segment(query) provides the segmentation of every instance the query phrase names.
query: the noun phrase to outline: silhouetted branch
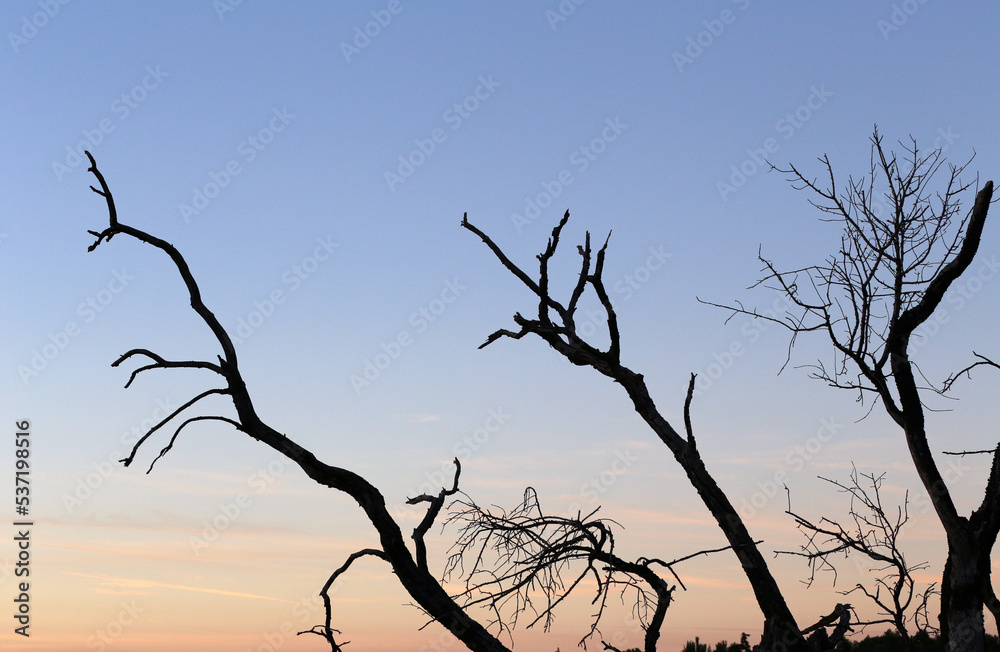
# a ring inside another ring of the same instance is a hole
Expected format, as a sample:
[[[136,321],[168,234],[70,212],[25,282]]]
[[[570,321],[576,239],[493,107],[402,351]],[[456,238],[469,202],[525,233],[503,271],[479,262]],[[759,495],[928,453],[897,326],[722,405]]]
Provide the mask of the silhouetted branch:
[[[561,314],[565,313],[565,309],[549,297],[547,291],[547,262],[554,252],[557,245],[560,231],[570,216],[568,210],[563,218],[554,230],[545,253],[538,257],[541,269],[541,281],[537,284],[529,276],[510,260],[490,238],[467,220],[467,213],[464,214],[461,225],[465,228],[479,236],[508,270],[512,273],[540,299],[539,319],[543,319],[549,307],[555,309]]]
[[[456,467],[453,485],[451,489],[442,488],[436,497],[425,494],[406,500],[407,504],[413,505],[422,502],[430,503],[424,517],[419,525],[413,530],[412,537],[415,542],[418,564],[423,570],[427,571],[426,545],[424,539],[425,534],[429,530],[444,504],[445,498],[458,492],[458,485],[461,472],[461,463],[457,457],[453,460]]]
[[[899,545],[899,537],[902,529],[909,520],[907,496],[902,506],[897,507],[893,516],[882,505],[881,488],[885,475],[861,474],[853,467],[849,484],[822,478],[850,497],[850,524],[845,526],[834,520],[824,517],[817,523],[812,522],[791,510],[790,500],[786,513],[794,518],[799,529],[803,531],[807,539],[800,551],[780,551],[776,553],[806,557],[810,568],[810,575],[805,584],[811,586],[818,571],[832,572],[836,586],[837,570],[830,558],[841,552],[846,557],[852,552],[861,554],[880,565],[874,571],[881,574],[874,579],[874,590],[859,584],[841,593],[846,596],[858,590],[874,603],[886,618],[864,621],[857,620],[853,624],[863,627],[878,623],[890,623],[905,638],[909,637],[906,625],[910,608],[913,604],[915,584],[913,573],[928,567],[928,563],[908,564]],[[923,599],[915,605],[917,612],[926,611],[926,604],[929,593],[925,591]],[[866,480],[866,486],[862,486],[860,479]]]
[[[239,423],[231,419],[221,416],[205,415],[188,418],[176,428],[168,443],[151,463],[147,471],[147,474],[151,472],[155,463],[167,453],[173,446],[181,430],[191,423],[201,421],[210,420],[221,421],[229,424],[240,430],[241,428]]]
[[[364,549],[351,554],[342,566],[332,573],[320,592],[325,607],[325,621],[323,625],[317,625],[308,630],[298,632],[299,635],[310,633],[322,636],[331,646],[331,652],[342,652],[342,646],[347,645],[349,641],[338,644],[335,640],[333,633],[342,634],[339,630],[333,629],[331,625],[332,619],[332,604],[330,599],[329,592],[336,580],[347,571],[354,561],[365,556],[374,556],[389,562],[389,560],[383,551],[374,549]]]
[[[111,366],[116,368],[123,362],[136,355],[143,355],[155,361],[154,363],[137,368],[133,370],[124,388],[129,388],[140,372],[160,368],[201,368],[208,369],[220,375],[224,375],[220,366],[212,363],[201,361],[169,361],[154,353],[146,349],[132,349],[118,358]]]
[[[959,456],[973,455],[980,454],[996,454],[999,448],[994,448],[992,449],[981,450],[973,451],[942,451],[942,454],[946,455]]]
[[[902,431],[917,473],[950,543],[941,588],[942,638],[949,640],[951,626],[973,640],[969,649],[983,648],[981,613],[985,594],[981,578],[990,574],[990,553],[1000,532],[1000,447],[993,457],[993,465],[981,503],[969,517],[960,515],[948,486],[928,444],[926,391],[943,394],[964,371],[948,378],[940,388],[927,381],[910,356],[913,337],[939,308],[953,283],[969,269],[978,252],[994,189],[993,181],[964,183],[961,178],[971,159],[963,165],[949,165],[946,179],[934,189],[931,184],[944,165],[943,149],[921,152],[914,139],[902,144],[900,156],[886,148],[876,126],[872,137],[868,174],[858,179],[849,176],[845,187],[838,188],[829,157],[819,158],[826,180],[810,179],[793,165],[783,170],[794,188],[807,191],[812,205],[843,228],[839,250],[819,264],[784,272],[758,254],[764,266],[758,285],[775,291],[789,305],[784,317],[770,321],[798,321],[801,325],[791,327],[791,346],[800,333],[823,331],[831,346],[832,359],[810,365],[811,375],[832,387],[853,390],[861,403],[874,396]],[[973,205],[963,216],[962,194],[975,189]],[[727,307],[731,314],[759,315],[738,303]]]
[[[740,314],[782,325],[795,335],[817,331],[825,332],[834,348],[833,364],[818,361],[810,366],[813,376],[837,388],[856,390],[861,401],[867,393],[877,394],[894,420],[902,419],[901,397],[892,391],[891,349],[924,322],[938,305],[949,285],[968,267],[977,248],[992,190],[992,182],[986,182],[970,215],[960,220],[954,235],[947,235],[960,210],[959,196],[971,186],[958,180],[968,164],[952,167],[943,192],[931,192],[929,183],[943,164],[940,149],[924,155],[912,141],[903,161],[885,149],[877,129],[873,137],[869,175],[858,180],[849,177],[846,190],[838,189],[829,158],[820,158],[828,179],[826,186],[806,177],[793,165],[779,171],[788,175],[796,189],[809,189],[818,199],[809,202],[845,227],[839,251],[824,263],[784,272],[758,253],[765,275],[752,286],[773,289],[789,303],[785,315],[768,316],[739,302],[731,305],[702,302]],[[888,208],[874,186],[879,178],[887,187]]]
[[[92,251],[104,241],[109,241],[116,233],[123,233],[163,251],[173,262],[188,292],[192,309],[199,315],[213,333],[222,348],[224,359],[220,359],[220,371],[224,376],[230,368],[235,368],[237,363],[235,349],[230,337],[213,313],[207,308],[202,299],[200,289],[184,258],[172,244],[138,229],[119,222],[112,194],[92,155],[87,151],[86,154],[90,162],[89,170],[98,180],[102,190],[91,187],[93,191],[106,199],[109,212],[109,227],[100,233],[89,231],[92,235],[98,236],[96,241],[87,250]]]
[[[311,452],[265,423],[258,415],[245,381],[240,372],[232,339],[203,301],[200,289],[184,258],[172,244],[119,221],[112,194],[89,151],[90,170],[98,180],[101,189],[91,188],[107,202],[110,225],[102,231],[89,231],[97,240],[87,249],[91,251],[120,232],[159,249],[171,259],[186,288],[192,308],[212,332],[222,351],[218,364],[195,361],[168,361],[147,349],[133,349],[116,360],[115,367],[134,356],[141,355],[154,361],[132,372],[129,385],[139,372],[157,368],[207,368],[225,379],[225,387],[208,390],[190,400],[157,424],[140,439],[124,462],[130,463],[141,445],[156,431],[195,403],[212,394],[228,394],[236,413],[236,418],[208,415],[189,418],[180,425],[154,462],[169,451],[181,430],[196,421],[215,420],[226,422],[290,459],[317,483],[346,493],[357,502],[378,534],[381,550],[369,549],[360,554],[373,554],[388,561],[403,587],[423,610],[449,630],[474,652],[508,652],[506,648],[481,625],[466,614],[427,570],[425,556],[418,564],[406,544],[399,526],[387,510],[385,498],[369,481],[352,471],[323,463]],[[329,621],[329,603],[327,591],[338,573],[336,572],[323,590],[328,616],[326,624],[309,631],[322,635],[336,652],[344,645],[335,643]]]
[[[693,398],[695,388],[696,374],[692,373],[690,378],[684,405],[684,419],[687,441],[692,447],[696,446],[693,430],[690,409]]]
[[[514,316],[514,321],[522,328],[517,332],[500,329],[491,334],[479,348],[483,348],[502,337],[518,339],[529,333],[537,334],[577,365],[616,363],[620,357],[620,340],[617,323],[617,317],[604,286],[602,277],[606,250],[611,234],[598,252],[593,272],[590,271],[591,251],[589,231],[585,235],[585,245],[577,247],[581,258],[581,268],[567,308],[549,295],[549,262],[556,252],[562,230],[569,218],[568,210],[553,230],[544,251],[537,256],[539,263],[539,279],[537,283],[507,257],[492,239],[468,221],[467,212],[463,217],[461,225],[478,236],[490,248],[505,267],[538,297],[538,320],[527,319],[518,312]],[[610,342],[608,350],[603,352],[589,344],[578,335],[575,322],[575,314],[579,300],[588,285],[593,288],[607,314]],[[558,317],[558,323],[552,321],[551,314],[553,310]]]
[[[224,389],[217,388],[205,391],[191,399],[182,405],[153,426],[134,444],[129,456],[119,461],[123,462],[124,466],[128,467],[132,462],[139,449],[146,440],[158,430],[172,420],[182,412],[204,398],[213,395],[225,395],[230,393],[228,389]],[[165,453],[169,446],[159,455],[161,456]],[[149,470],[152,471],[152,464]],[[171,444],[174,442],[172,437]],[[174,439],[177,433],[175,431]],[[176,431],[179,432],[180,428]]]
[[[729,546],[712,550],[703,550],[669,562],[654,558],[642,557],[629,562],[615,554],[615,536],[610,526],[617,524],[607,519],[594,518],[597,510],[573,517],[546,515],[542,510],[535,490],[528,486],[521,503],[511,510],[482,508],[466,497],[455,502],[447,523],[459,527],[459,533],[448,560],[444,579],[455,575],[464,578],[464,590],[456,596],[467,607],[478,605],[486,607],[493,615],[490,625],[509,635],[522,615],[530,615],[529,628],[541,621],[547,632],[553,622],[555,609],[588,576],[596,581],[596,589],[592,604],[597,605],[589,632],[579,643],[585,648],[589,639],[600,632],[599,625],[612,589],[620,588],[622,597],[634,591],[633,609],[645,631],[645,650],[654,652],[665,615],[675,589],[653,570],[657,566],[665,568],[676,578],[674,565],[693,557],[729,550]]]
[[[985,356],[973,351],[973,355],[980,359],[950,376],[946,379],[942,387],[942,391],[948,392],[957,380],[964,375],[971,380],[971,370],[979,366],[991,366],[1000,369],[1000,364]]]
[[[502,337],[521,339],[528,334],[535,334],[574,365],[590,367],[613,380],[626,391],[637,412],[672,453],[726,537],[750,583],[765,619],[762,646],[769,649],[779,645],[792,652],[805,650],[805,642],[782,594],[754,540],[747,530],[742,518],[707,469],[697,448],[691,421],[691,402],[693,395],[693,378],[689,384],[684,411],[684,434],[679,433],[660,413],[651,397],[642,375],[623,365],[620,359],[621,347],[617,316],[604,285],[603,274],[608,238],[597,253],[592,273],[590,269],[592,254],[589,232],[584,236],[584,245],[577,247],[582,262],[567,308],[550,296],[548,285],[548,266],[556,251],[562,231],[569,218],[568,210],[553,231],[544,251],[537,256],[540,266],[537,283],[507,257],[493,240],[463,217],[461,225],[478,236],[508,270],[538,297],[538,319],[528,319],[518,311],[513,318],[520,331],[501,329],[489,335],[483,347]],[[573,314],[588,284],[594,290],[607,316],[609,344],[605,351],[591,344],[577,332]],[[518,604],[514,612],[519,613],[526,607]]]
[[[836,648],[848,631],[853,631],[850,625],[852,613],[850,604],[837,604],[832,613],[821,619],[815,624],[803,630],[802,634],[808,637],[807,642],[811,648],[817,652],[823,652]],[[832,633],[827,632],[828,627],[833,627]]]

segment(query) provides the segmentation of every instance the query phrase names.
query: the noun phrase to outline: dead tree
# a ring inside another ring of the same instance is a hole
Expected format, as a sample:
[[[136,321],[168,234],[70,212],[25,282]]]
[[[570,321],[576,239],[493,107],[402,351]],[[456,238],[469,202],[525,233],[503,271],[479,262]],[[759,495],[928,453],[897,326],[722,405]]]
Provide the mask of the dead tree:
[[[568,210],[552,232],[545,251],[537,257],[540,265],[537,281],[509,259],[492,239],[463,217],[462,226],[482,239],[506,269],[530,290],[538,299],[537,318],[528,318],[516,312],[513,318],[520,330],[499,329],[488,337],[480,349],[504,337],[520,339],[527,335],[538,336],[573,364],[591,367],[613,380],[625,390],[636,411],[672,453],[721,529],[746,574],[765,620],[760,648],[767,650],[806,650],[805,640],[765,560],[739,514],[706,467],[700,455],[693,430],[690,410],[696,379],[691,377],[684,406],[684,431],[680,433],[660,414],[649,393],[642,375],[624,366],[620,360],[621,345],[616,313],[609,298],[602,276],[608,240],[594,255],[587,232],[584,245],[578,247],[581,263],[580,271],[568,301],[565,305],[551,296],[549,288],[549,262],[556,251],[562,231],[569,217]],[[578,303],[588,286],[595,292],[606,314],[610,343],[605,351],[590,344],[578,333],[575,320]]]
[[[990,576],[986,574],[980,578],[982,594],[985,598],[985,606],[991,612],[996,626],[1000,629],[1000,603],[994,591]],[[1000,369],[1000,365],[992,359],[975,352],[972,353],[977,360],[963,369],[950,376],[944,383],[943,387],[944,391],[949,391],[960,377],[964,376],[971,378],[971,370],[980,366],[985,366]],[[972,454],[979,455],[994,455],[994,462],[993,469],[996,469],[995,457],[1000,453],[1000,445],[998,448],[974,451],[963,451],[953,452],[945,451],[943,454],[963,456]],[[992,480],[992,473],[989,479]]]
[[[823,333],[832,347],[832,359],[811,365],[812,375],[833,387],[857,392],[860,400],[875,399],[903,432],[915,468],[945,531],[949,550],[942,580],[940,628],[950,651],[982,652],[984,644],[983,606],[994,598],[989,582],[991,551],[1000,529],[1000,447],[995,449],[982,503],[968,516],[960,515],[929,447],[925,422],[925,397],[943,390],[923,377],[911,356],[911,337],[937,311],[950,286],[970,267],[977,253],[993,192],[992,180],[977,190],[972,208],[962,216],[961,197],[974,185],[960,180],[967,165],[951,166],[943,187],[932,191],[931,183],[945,162],[940,149],[924,154],[912,138],[899,157],[885,148],[877,129],[872,137],[869,174],[839,187],[829,157],[820,158],[826,180],[822,183],[791,166],[784,171],[795,189],[809,191],[811,204],[844,228],[839,251],[820,264],[783,272],[759,254],[765,276],[756,284],[784,295],[792,307],[785,316],[767,317],[741,305],[721,306],[734,312],[778,323],[792,332],[792,344],[800,334]]]
[[[202,300],[200,290],[183,256],[173,245],[136,228],[120,223],[111,191],[89,152],[90,168],[101,188],[90,188],[106,199],[110,227],[89,233],[97,238],[88,251],[121,233],[163,251],[175,265],[188,292],[192,308],[215,336],[221,350],[216,362],[201,360],[168,360],[148,349],[131,349],[112,364],[116,367],[134,358],[145,360],[131,372],[126,388],[144,371],[175,368],[197,369],[215,373],[223,386],[199,393],[145,432],[122,462],[129,467],[146,441],[172,423],[176,426],[167,443],[150,465],[147,474],[172,447],[183,429],[206,420],[226,423],[291,459],[315,482],[348,494],[359,503],[379,535],[380,547],[357,550],[329,577],[320,592],[325,608],[325,621],[301,633],[321,636],[333,652],[340,652],[347,641],[337,642],[341,632],[332,626],[332,605],[328,591],[358,558],[375,557],[388,563],[414,601],[432,620],[442,623],[473,652],[499,652],[507,649],[488,629],[496,625],[499,635],[509,634],[522,609],[515,608],[512,622],[500,617],[500,609],[510,595],[526,609],[537,590],[549,601],[543,611],[549,623],[554,609],[589,572],[599,579],[598,610],[582,643],[599,631],[598,627],[610,590],[635,591],[635,611],[646,631],[645,652],[655,652],[660,630],[674,589],[653,570],[659,566],[673,573],[672,565],[713,550],[701,551],[670,562],[649,558],[628,561],[614,555],[614,537],[606,520],[544,516],[533,490],[526,492],[522,506],[499,517],[479,508],[467,495],[456,501],[447,522],[462,525],[461,535],[446,563],[445,577],[461,569],[464,555],[475,543],[491,541],[497,551],[508,551],[494,582],[478,581],[487,570],[482,556],[473,561],[465,591],[450,597],[430,571],[425,538],[451,497],[459,493],[461,465],[456,457],[453,487],[407,499],[409,505],[428,503],[426,513],[410,535],[414,549],[411,554],[400,528],[387,511],[382,494],[365,479],[351,471],[322,463],[309,451],[264,423],[257,415],[247,386],[239,370],[236,350],[228,333]],[[182,416],[191,408],[209,396],[228,396],[235,407],[236,417],[217,415]],[[580,559],[588,562],[582,577],[568,586],[561,586],[561,574],[567,563]],[[484,627],[467,614],[466,609],[485,604],[496,617]],[[514,578],[525,579],[512,590],[497,587]],[[535,557],[524,557],[532,549]]]
[[[335,580],[359,558],[370,556],[385,561],[417,605],[475,652],[507,652],[507,648],[482,625],[470,617],[444,589],[428,567],[424,537],[448,496],[456,492],[460,468],[456,459],[455,486],[451,489],[443,488],[438,495],[417,497],[410,502],[429,502],[425,517],[411,534],[417,555],[411,552],[400,528],[387,509],[383,495],[366,479],[350,470],[330,465],[318,460],[313,453],[267,424],[258,416],[246,383],[239,369],[236,350],[228,333],[203,301],[199,287],[183,256],[172,244],[119,221],[111,191],[89,152],[90,169],[101,187],[91,189],[106,200],[110,225],[101,231],[89,231],[96,239],[89,252],[120,233],[158,249],[171,259],[185,285],[192,308],[214,335],[221,351],[216,360],[170,360],[145,348],[130,349],[113,363],[114,368],[134,359],[143,361],[131,373],[126,388],[143,372],[158,369],[197,369],[214,375],[221,386],[199,393],[151,428],[139,439],[123,462],[127,467],[134,461],[139,450],[153,435],[170,424],[177,424],[168,442],[151,464],[149,469],[170,450],[177,438],[185,428],[203,421],[216,421],[226,423],[290,459],[317,483],[345,493],[353,498],[363,510],[378,535],[379,547],[356,551],[333,573],[321,592],[326,611],[325,622],[303,633],[316,633],[326,640],[332,652],[339,652],[343,643],[337,643],[333,635],[340,633],[331,626],[331,605],[328,591]],[[184,416],[190,408],[209,396],[227,396],[235,410],[235,416],[210,415]]]
[[[815,523],[792,511],[790,497],[787,512],[807,539],[799,551],[779,551],[778,553],[806,557],[810,572],[806,585],[811,586],[818,572],[831,572],[835,586],[838,573],[833,559],[838,556],[860,555],[875,564],[873,586],[858,583],[852,588],[839,592],[843,595],[864,594],[879,610],[875,619],[854,619],[850,624],[862,631],[868,626],[878,624],[891,624],[906,641],[910,638],[907,622],[911,615],[917,630],[937,634],[937,629],[929,625],[928,606],[930,598],[937,593],[935,582],[921,592],[917,592],[913,573],[930,567],[926,562],[908,563],[902,551],[899,541],[902,529],[909,521],[908,492],[901,506],[888,510],[882,505],[881,488],[885,474],[861,474],[853,467],[848,484],[826,478],[821,478],[849,496],[850,504],[847,524],[823,516]]]
[[[619,591],[623,600],[628,592],[634,595],[633,611],[644,631],[644,652],[655,652],[662,624],[676,588],[658,574],[656,568],[666,569],[683,589],[683,583],[673,570],[674,566],[687,559],[728,549],[706,550],[667,562],[659,559],[642,557],[631,562],[615,554],[615,537],[611,520],[595,518],[596,511],[571,517],[546,515],[542,510],[535,490],[528,486],[521,503],[511,510],[481,508],[466,496],[456,501],[448,522],[459,527],[459,535],[452,548],[445,572],[445,581],[453,574],[464,578],[464,590],[456,596],[465,607],[484,606],[494,615],[491,624],[509,633],[522,615],[530,618],[529,627],[542,622],[546,632],[553,622],[554,610],[586,577],[592,577],[598,586],[592,602],[596,607],[589,632],[581,639],[580,646],[586,648],[587,640],[600,633],[599,625],[612,591]],[[603,649],[614,649],[602,640]]]

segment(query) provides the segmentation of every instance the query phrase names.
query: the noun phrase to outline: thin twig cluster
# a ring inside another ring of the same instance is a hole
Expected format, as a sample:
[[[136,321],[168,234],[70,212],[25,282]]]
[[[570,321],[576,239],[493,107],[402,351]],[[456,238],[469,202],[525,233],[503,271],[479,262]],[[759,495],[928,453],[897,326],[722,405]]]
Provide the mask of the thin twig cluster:
[[[836,586],[838,571],[832,560],[841,554],[846,558],[852,553],[859,554],[876,564],[870,571],[874,573],[873,586],[858,583],[840,594],[862,593],[879,608],[878,618],[863,620],[855,618],[852,624],[862,628],[876,624],[892,624],[905,639],[909,637],[907,625],[912,609],[913,619],[918,630],[936,633],[928,619],[928,601],[937,591],[935,582],[920,592],[915,591],[914,573],[929,568],[927,562],[907,563],[900,541],[901,532],[910,519],[908,491],[902,505],[887,509],[883,504],[881,491],[885,475],[859,473],[854,467],[848,483],[821,477],[850,499],[847,524],[823,516],[816,523],[791,510],[790,498],[786,513],[792,517],[807,539],[799,551],[782,551],[778,553],[805,557],[811,573],[805,583],[811,587],[819,571],[831,573]]]

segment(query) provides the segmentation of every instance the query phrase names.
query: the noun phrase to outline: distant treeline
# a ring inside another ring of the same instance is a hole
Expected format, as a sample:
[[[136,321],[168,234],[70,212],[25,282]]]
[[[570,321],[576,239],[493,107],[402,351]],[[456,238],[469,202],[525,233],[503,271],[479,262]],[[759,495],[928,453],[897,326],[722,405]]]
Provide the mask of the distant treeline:
[[[835,652],[945,652],[945,645],[940,639],[921,632],[913,636],[907,641],[898,633],[891,629],[880,635],[866,637],[860,640],[843,640],[835,648]],[[721,641],[712,646],[700,642],[700,638],[687,642],[681,652],[750,652],[752,647],[748,641],[748,635],[744,632],[739,643],[732,643]],[[1000,638],[986,634],[985,652],[1000,652]],[[623,652],[643,652],[638,648],[632,648]]]

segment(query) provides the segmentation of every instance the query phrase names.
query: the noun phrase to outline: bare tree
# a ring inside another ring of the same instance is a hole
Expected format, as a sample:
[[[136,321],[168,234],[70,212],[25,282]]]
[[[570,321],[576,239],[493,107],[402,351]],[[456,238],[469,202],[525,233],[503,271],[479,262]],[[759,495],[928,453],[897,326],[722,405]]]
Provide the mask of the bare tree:
[[[410,505],[427,504],[426,513],[412,532],[413,552],[408,547],[399,526],[387,511],[383,495],[360,474],[320,462],[311,452],[263,422],[257,414],[247,385],[239,369],[236,350],[228,333],[202,300],[200,289],[183,256],[172,244],[119,221],[113,195],[89,151],[90,169],[101,187],[91,189],[106,199],[110,225],[102,231],[89,231],[96,239],[89,252],[120,233],[158,249],[170,257],[186,287],[192,308],[214,335],[221,351],[216,360],[169,360],[146,348],[128,350],[113,363],[114,368],[134,358],[143,361],[131,372],[126,389],[144,372],[156,369],[196,369],[210,372],[221,380],[221,386],[201,392],[146,431],[122,462],[131,466],[142,446],[157,433],[173,426],[173,434],[150,465],[147,473],[170,451],[184,428],[206,421],[224,422],[289,458],[317,483],[348,494],[361,506],[378,535],[380,546],[355,551],[332,573],[320,591],[325,609],[325,621],[299,634],[316,634],[325,640],[332,652],[341,652],[348,641],[338,640],[342,633],[333,627],[333,610],[329,592],[334,584],[360,558],[373,557],[386,561],[406,591],[431,620],[443,624],[472,651],[499,652],[507,650],[498,637],[511,632],[519,617],[539,594],[547,603],[537,615],[551,622],[554,608],[590,573],[598,580],[597,612],[582,643],[596,633],[612,588],[635,593],[634,610],[646,631],[645,652],[653,652],[674,588],[653,569],[660,566],[673,573],[672,566],[688,558],[715,551],[701,551],[670,562],[644,557],[631,562],[616,556],[610,521],[588,517],[566,518],[543,515],[533,489],[526,492],[522,504],[512,512],[496,515],[480,508],[464,493],[447,509],[445,503],[458,493],[462,468],[456,457],[453,486],[407,499]],[[451,597],[429,568],[425,537],[440,515],[450,508],[449,522],[461,526],[460,535],[446,563],[445,577],[462,570],[464,557],[478,544],[489,545],[503,557],[491,576],[482,554],[473,560],[463,592]],[[210,396],[228,396],[235,409],[235,417],[212,414],[187,415],[189,410]],[[568,585],[561,584],[566,565],[577,560],[586,562],[582,575]],[[484,605],[495,617],[484,626],[468,615],[468,609]],[[500,614],[509,599],[516,604],[510,620]],[[495,626],[497,637],[489,632]]]
[[[765,317],[739,303],[724,308],[780,324],[792,332],[792,343],[800,334],[817,333],[827,336],[832,347],[832,361],[812,364],[812,376],[836,388],[853,390],[863,402],[872,397],[904,432],[911,458],[947,536],[948,554],[942,579],[940,629],[950,652],[984,650],[983,605],[993,600],[990,577],[990,554],[1000,528],[1000,446],[994,453],[983,501],[968,517],[960,515],[928,444],[924,400],[930,393],[943,391],[924,378],[911,357],[911,337],[938,309],[950,286],[969,268],[977,253],[993,192],[993,183],[988,181],[976,192],[972,209],[962,216],[961,196],[974,185],[960,180],[967,165],[951,166],[942,188],[932,191],[932,181],[945,162],[940,149],[924,154],[912,138],[900,156],[886,149],[876,127],[872,140],[869,174],[839,187],[829,157],[820,157],[826,181],[822,183],[801,173],[794,165],[783,171],[796,189],[810,192],[810,203],[835,222],[841,223],[844,230],[839,251],[820,264],[783,272],[759,254],[765,276],[757,283],[786,297],[792,307],[784,317]]]
[[[370,482],[353,471],[321,462],[307,449],[265,423],[258,414],[240,369],[232,338],[203,301],[199,287],[185,259],[173,245],[142,230],[120,222],[111,191],[89,152],[90,169],[101,187],[91,189],[106,200],[109,222],[106,229],[88,232],[96,238],[89,252],[120,233],[159,250],[171,259],[186,289],[192,308],[214,336],[220,351],[215,360],[170,360],[146,348],[131,348],[112,364],[116,367],[134,359],[138,361],[125,386],[129,387],[141,373],[156,369],[191,369],[211,373],[221,386],[200,392],[145,432],[122,462],[130,466],[142,446],[158,432],[172,427],[174,431],[149,468],[170,451],[184,428],[207,421],[226,423],[289,458],[317,483],[348,494],[359,504],[377,533],[379,546],[356,551],[332,574],[321,591],[326,613],[324,622],[304,632],[321,636],[333,652],[339,652],[346,643],[337,641],[340,632],[333,628],[329,589],[361,557],[376,557],[386,562],[419,608],[476,652],[499,652],[508,649],[489,630],[467,614],[463,606],[502,605],[507,597],[525,600],[524,586],[538,586],[547,603],[540,613],[546,617],[577,583],[562,589],[559,574],[565,563],[579,558],[586,551],[586,572],[599,577],[598,609],[591,632],[596,632],[609,587],[636,592],[636,607],[646,627],[646,651],[652,652],[673,589],[652,570],[658,565],[668,569],[683,559],[666,562],[646,557],[630,562],[615,555],[609,529],[601,519],[561,519],[543,516],[535,503],[525,502],[521,510],[492,519],[466,502],[465,516],[479,515],[468,520],[464,541],[495,541],[504,519],[522,519],[523,533],[547,533],[538,542],[536,561],[521,565],[514,547],[505,548],[513,554],[500,569],[503,578],[521,586],[510,593],[510,584],[496,592],[480,581],[468,583],[466,593],[451,597],[430,570],[424,538],[440,514],[446,500],[457,492],[461,468],[457,461],[454,485],[435,494],[410,498],[410,504],[429,503],[423,519],[410,535],[415,547],[411,552],[400,527],[386,509],[384,496]],[[554,231],[541,260],[540,280],[536,283],[510,261],[489,238],[464,219],[462,225],[480,236],[509,269],[539,297],[539,320],[529,320],[515,314],[521,332],[499,330],[483,346],[507,335],[516,339],[533,332],[575,364],[593,367],[624,386],[637,411],[673,453],[723,531],[732,549],[749,579],[765,618],[760,650],[810,650],[756,545],[735,509],[705,467],[695,442],[690,413],[695,378],[692,374],[684,406],[684,435],[677,432],[658,412],[640,375],[621,365],[617,318],[601,279],[607,242],[598,251],[592,271],[589,236],[579,251],[584,263],[567,308],[550,297],[548,291],[548,261],[555,252],[561,230],[568,219],[568,211]],[[589,284],[594,289],[607,313],[611,343],[607,352],[597,349],[578,337],[573,319],[577,303]],[[236,414],[188,414],[203,399],[216,396],[228,397]],[[486,566],[472,564],[476,574]],[[505,625],[494,621],[502,634]]]
[[[642,375],[624,366],[620,361],[621,345],[616,313],[607,293],[602,276],[608,239],[594,255],[588,231],[583,245],[578,247],[581,267],[568,301],[565,305],[551,296],[549,288],[549,263],[557,249],[562,231],[569,218],[568,210],[552,232],[545,250],[538,256],[539,268],[537,281],[508,258],[494,241],[464,217],[461,225],[478,236],[506,268],[538,298],[537,318],[529,318],[517,313],[513,316],[519,330],[500,329],[489,336],[480,349],[504,337],[520,339],[529,334],[537,336],[575,365],[591,367],[613,380],[625,390],[636,411],[672,453],[721,529],[748,579],[765,619],[760,648],[764,650],[807,650],[807,644],[765,560],[739,514],[706,467],[698,449],[693,429],[690,411],[696,377],[691,376],[684,405],[684,429],[682,434],[661,415],[649,393]],[[588,287],[594,291],[606,314],[610,342],[606,350],[601,350],[586,341],[577,330],[575,319],[579,301]]]
[[[321,591],[326,611],[325,622],[303,633],[316,633],[326,640],[332,652],[339,652],[344,643],[338,643],[333,635],[341,633],[331,627],[332,611],[328,592],[334,581],[358,559],[369,556],[385,561],[417,605],[475,652],[506,652],[507,648],[483,626],[468,615],[444,589],[428,566],[424,536],[439,513],[446,498],[457,491],[460,468],[456,460],[455,484],[451,489],[443,488],[437,496],[421,496],[411,500],[414,504],[428,501],[429,507],[422,521],[412,532],[416,555],[411,552],[400,528],[387,509],[383,495],[365,478],[349,470],[320,462],[313,453],[268,425],[258,416],[246,383],[239,369],[236,350],[228,333],[203,301],[199,287],[184,258],[172,244],[119,221],[112,193],[91,155],[87,152],[90,163],[89,171],[97,178],[100,188],[90,188],[106,199],[110,225],[101,231],[89,231],[96,239],[90,251],[121,233],[162,251],[172,260],[187,290],[192,308],[214,335],[221,351],[216,360],[169,360],[145,348],[130,349],[113,363],[115,367],[135,359],[144,361],[131,372],[126,388],[143,372],[158,369],[196,369],[212,373],[221,386],[197,394],[151,428],[137,441],[123,464],[130,465],[141,447],[156,433],[170,424],[177,424],[168,442],[151,464],[150,468],[171,449],[177,438],[186,427],[205,421],[223,422],[272,448],[294,462],[315,482],[350,495],[363,510],[378,535],[379,547],[362,549],[352,554],[331,576]],[[190,409],[209,396],[224,396],[230,399],[235,410],[235,417],[215,415],[182,416]]]
[[[877,624],[891,624],[904,639],[910,640],[907,622],[911,615],[917,630],[937,634],[938,630],[929,624],[928,607],[930,598],[938,593],[935,582],[918,593],[913,573],[930,567],[926,562],[911,564],[907,562],[900,545],[901,530],[909,521],[908,491],[901,506],[887,510],[882,504],[881,487],[886,474],[859,474],[856,468],[852,468],[849,484],[821,477],[849,497],[848,525],[823,516],[815,523],[791,510],[790,494],[787,512],[807,538],[800,551],[779,551],[778,553],[806,557],[810,571],[806,584],[811,586],[818,571],[832,573],[835,586],[838,573],[833,558],[842,554],[846,559],[851,553],[860,554],[876,565],[868,569],[876,574],[871,587],[858,582],[853,588],[841,591],[841,595],[862,594],[875,604],[880,611],[875,619],[854,619],[850,624],[863,631],[865,627]]]
[[[522,614],[531,618],[528,628],[542,621],[546,631],[552,625],[555,607],[589,576],[596,581],[596,593],[592,602],[596,607],[590,629],[579,643],[584,649],[591,636],[600,635],[599,624],[613,590],[619,591],[623,601],[627,592],[633,595],[633,611],[645,633],[644,652],[655,652],[662,625],[676,586],[672,586],[655,571],[656,567],[669,571],[679,586],[684,586],[672,567],[687,559],[728,549],[705,550],[671,561],[642,557],[631,562],[615,554],[614,520],[595,518],[596,511],[571,517],[547,515],[543,512],[534,489],[528,486],[521,503],[511,510],[482,508],[467,497],[457,500],[448,522],[459,526],[459,536],[452,548],[445,573],[446,581],[453,573],[464,578],[464,591],[456,596],[467,607],[484,604],[494,615],[492,623],[509,632]],[[602,639],[604,649],[616,649]]]

